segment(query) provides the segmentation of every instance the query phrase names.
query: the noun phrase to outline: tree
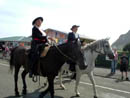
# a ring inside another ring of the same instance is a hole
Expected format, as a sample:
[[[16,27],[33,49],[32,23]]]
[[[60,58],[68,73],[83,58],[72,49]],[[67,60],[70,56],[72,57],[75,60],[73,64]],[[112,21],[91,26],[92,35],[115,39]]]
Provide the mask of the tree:
[[[127,51],[130,52],[130,43],[128,43],[128,44],[124,46],[123,51]]]

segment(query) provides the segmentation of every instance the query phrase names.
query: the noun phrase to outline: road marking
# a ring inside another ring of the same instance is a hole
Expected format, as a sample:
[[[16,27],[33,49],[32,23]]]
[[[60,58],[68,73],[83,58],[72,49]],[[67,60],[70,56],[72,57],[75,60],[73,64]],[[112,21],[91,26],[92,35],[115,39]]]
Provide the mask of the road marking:
[[[0,63],[0,65],[7,67],[9,67],[9,65],[8,64]]]
[[[125,94],[130,94],[130,92],[122,90],[110,88],[108,87],[97,85],[96,86],[96,87],[104,89],[110,90],[118,92],[127,93]],[[81,82],[79,83],[84,84],[92,86],[92,84],[91,83]]]
[[[125,98],[127,97],[116,95],[117,94],[107,93],[103,93],[100,95],[104,97],[102,98]]]
[[[97,85],[96,86],[96,87],[104,89],[110,90],[118,92],[127,93],[125,94],[130,94],[130,92],[122,90],[110,88],[108,87]],[[90,83],[85,82],[81,82],[79,83],[87,85],[92,86],[92,84]],[[7,67],[8,67],[10,66],[6,64],[0,63],[0,65]]]
[[[8,64],[0,63],[0,65],[6,67],[10,67]],[[23,70],[23,68],[19,69],[22,70]]]

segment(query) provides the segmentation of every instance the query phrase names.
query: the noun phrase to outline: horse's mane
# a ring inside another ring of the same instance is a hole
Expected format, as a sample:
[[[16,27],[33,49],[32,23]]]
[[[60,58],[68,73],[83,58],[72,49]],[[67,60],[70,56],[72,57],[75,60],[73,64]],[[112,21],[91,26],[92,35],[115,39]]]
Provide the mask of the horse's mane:
[[[88,43],[84,46],[81,48],[86,50],[91,49],[97,49],[95,48],[99,47],[99,43],[104,40],[96,40],[98,41],[94,41],[88,44]]]

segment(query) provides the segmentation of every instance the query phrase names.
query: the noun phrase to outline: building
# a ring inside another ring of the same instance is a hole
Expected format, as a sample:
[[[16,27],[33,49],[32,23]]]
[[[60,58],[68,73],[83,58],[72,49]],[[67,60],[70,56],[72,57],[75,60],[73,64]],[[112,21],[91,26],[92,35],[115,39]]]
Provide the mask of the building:
[[[56,38],[56,42],[60,44],[67,41],[67,35],[69,35],[65,32],[60,31],[48,28],[48,29],[45,30],[45,33],[49,36]],[[93,42],[91,41],[96,41],[94,39],[87,37],[83,35],[79,35],[82,41],[83,40],[84,40],[88,43]]]
[[[48,28],[50,29],[46,29],[45,32],[48,36],[54,37],[56,40],[56,42],[60,44],[65,42],[67,38],[67,33],[60,31],[52,29]]]
[[[10,37],[0,38],[0,44],[6,44],[10,47],[13,46],[15,47],[21,45],[19,44],[24,44],[25,46],[29,46],[31,41],[31,37],[19,36],[12,36],[14,37]]]
[[[10,37],[0,38],[0,43],[4,44],[7,43],[9,47],[10,46],[13,46],[11,45],[16,46],[17,46],[21,44],[22,42],[22,46],[24,44],[26,46],[30,46],[31,40],[32,40],[31,36],[27,37],[23,36],[12,36],[14,37]],[[59,44],[61,44],[67,41],[67,36],[69,35],[65,32],[63,32],[61,31],[48,28],[49,29],[44,30],[44,31],[47,35],[55,38],[56,39],[56,43]],[[93,39],[92,39],[83,35],[79,35],[82,41],[83,40],[84,40],[88,43],[92,42],[93,41],[95,40]]]

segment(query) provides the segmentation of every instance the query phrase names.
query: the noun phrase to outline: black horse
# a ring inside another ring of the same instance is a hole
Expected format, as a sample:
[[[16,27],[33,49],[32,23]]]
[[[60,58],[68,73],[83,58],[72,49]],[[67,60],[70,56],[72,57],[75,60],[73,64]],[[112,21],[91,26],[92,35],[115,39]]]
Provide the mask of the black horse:
[[[80,69],[84,69],[85,68],[83,56],[81,52],[81,47],[79,42],[77,41],[73,42],[71,42],[62,44],[57,46],[52,46],[45,57],[41,58],[40,58],[39,62],[40,68],[42,75],[42,76],[46,76],[48,80],[49,85],[48,88],[39,95],[39,98],[43,98],[47,93],[48,92],[50,92],[51,98],[54,98],[54,81],[55,77],[58,73],[61,67],[65,62],[65,61],[70,60],[74,61],[79,65]],[[27,88],[26,84],[25,77],[28,72],[28,55],[26,53],[27,50],[25,48],[21,47],[16,47],[18,48],[13,49],[11,53],[10,65],[10,69],[14,69],[12,68],[15,67],[14,80],[15,78],[15,92],[16,96],[19,96],[18,88],[17,84],[18,78],[18,73],[21,66],[25,67],[24,68],[24,71],[22,72],[23,88],[23,94],[26,94],[26,88]]]

